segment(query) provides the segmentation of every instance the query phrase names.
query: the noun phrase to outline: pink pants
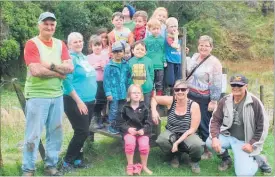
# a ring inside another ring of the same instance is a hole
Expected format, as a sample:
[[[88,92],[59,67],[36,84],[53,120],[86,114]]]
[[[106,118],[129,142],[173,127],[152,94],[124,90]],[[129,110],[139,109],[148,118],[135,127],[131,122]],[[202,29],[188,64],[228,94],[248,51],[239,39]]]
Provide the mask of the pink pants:
[[[125,153],[128,154],[134,154],[135,149],[136,145],[136,140],[138,143],[139,147],[139,151],[141,155],[145,155],[149,154],[150,147],[149,144],[149,137],[147,136],[134,136],[130,134],[126,134],[124,137],[125,147]]]

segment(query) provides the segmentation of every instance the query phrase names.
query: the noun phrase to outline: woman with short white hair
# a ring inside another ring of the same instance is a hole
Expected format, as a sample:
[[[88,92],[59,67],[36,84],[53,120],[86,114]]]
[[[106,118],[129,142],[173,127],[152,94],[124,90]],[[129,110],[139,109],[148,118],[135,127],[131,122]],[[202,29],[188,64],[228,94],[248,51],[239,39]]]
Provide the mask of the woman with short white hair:
[[[80,33],[76,32],[71,32],[68,37],[68,46],[73,63],[75,68],[73,74],[68,74],[63,82],[64,90],[64,110],[71,124],[74,131],[74,134],[72,138],[68,147],[67,152],[63,160],[62,168],[64,172],[70,171],[73,167],[77,168],[81,168],[85,167],[82,157],[82,153],[80,151],[85,141],[89,134],[89,127],[91,120],[95,102],[95,96],[97,91],[96,74],[95,70],[89,63],[86,56],[82,53],[83,45],[83,37]]]

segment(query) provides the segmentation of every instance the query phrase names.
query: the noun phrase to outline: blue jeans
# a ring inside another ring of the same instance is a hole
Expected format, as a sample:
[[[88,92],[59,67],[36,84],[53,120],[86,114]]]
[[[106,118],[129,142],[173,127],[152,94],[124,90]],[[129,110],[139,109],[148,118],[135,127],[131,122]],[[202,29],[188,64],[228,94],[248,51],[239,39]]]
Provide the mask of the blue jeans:
[[[53,98],[32,98],[27,100],[26,105],[26,124],[23,154],[22,171],[35,171],[35,163],[37,158],[38,148],[39,143],[43,129],[44,125],[46,126],[46,142],[45,157],[44,162],[46,167],[56,167],[58,160],[58,156],[61,149],[62,142],[63,138],[62,125],[62,115],[64,110],[63,101],[63,96]]]
[[[242,146],[246,143],[243,141],[241,141],[231,136],[225,136],[221,134],[220,134],[218,139],[219,139],[221,144],[222,150],[221,154],[222,153],[227,149],[232,149],[234,157],[234,162],[235,174],[238,176],[254,176],[258,169],[258,165],[256,161],[253,156],[250,156],[250,154],[242,150]],[[212,141],[209,137],[206,142],[206,146],[213,152],[215,151],[212,148]]]
[[[116,127],[116,121],[120,115],[121,110],[124,104],[125,104],[125,100],[113,100],[109,102],[109,113],[108,118],[111,126]]]

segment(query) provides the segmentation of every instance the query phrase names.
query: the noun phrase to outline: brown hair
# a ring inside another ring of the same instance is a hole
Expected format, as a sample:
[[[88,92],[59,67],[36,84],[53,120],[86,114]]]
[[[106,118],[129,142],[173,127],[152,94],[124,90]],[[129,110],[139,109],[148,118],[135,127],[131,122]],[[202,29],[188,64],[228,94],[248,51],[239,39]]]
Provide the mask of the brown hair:
[[[100,36],[96,35],[92,35],[89,40],[88,51],[89,54],[93,53],[92,46],[93,45],[102,45],[102,41]]]
[[[112,20],[116,17],[118,17],[122,19],[124,19],[124,17],[122,13],[120,12],[116,12],[112,14]]]
[[[136,46],[139,44],[140,44],[145,47],[145,48],[147,51],[146,46],[146,45],[144,41],[143,40],[139,40],[135,42],[134,43],[131,47],[133,50],[135,47]]]
[[[131,84],[128,89],[127,96],[127,100],[126,98],[127,102],[130,102],[131,101],[130,96],[131,96],[131,92],[134,87],[140,89],[141,93],[141,100],[139,101],[143,101],[144,99],[144,98],[141,86],[137,84]]]
[[[148,16],[147,12],[145,11],[138,11],[133,15],[133,19],[137,18],[138,17],[142,17],[145,22],[147,22]]]

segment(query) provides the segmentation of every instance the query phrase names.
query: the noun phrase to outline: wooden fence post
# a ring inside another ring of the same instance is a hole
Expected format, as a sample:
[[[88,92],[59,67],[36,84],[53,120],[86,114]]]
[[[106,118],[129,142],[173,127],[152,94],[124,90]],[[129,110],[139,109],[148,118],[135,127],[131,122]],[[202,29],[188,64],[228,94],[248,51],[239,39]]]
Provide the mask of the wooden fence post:
[[[180,28],[181,30],[182,36],[183,34],[181,41],[181,59],[182,63],[181,61],[182,65],[182,79],[185,80],[186,80],[186,71],[187,67],[186,54],[186,38],[187,32],[185,28],[184,27]]]
[[[226,68],[222,68],[222,87],[220,99],[224,97],[226,95],[227,83],[227,77],[228,69]]]
[[[263,105],[264,105],[264,86],[262,85],[260,85],[260,99]]]

